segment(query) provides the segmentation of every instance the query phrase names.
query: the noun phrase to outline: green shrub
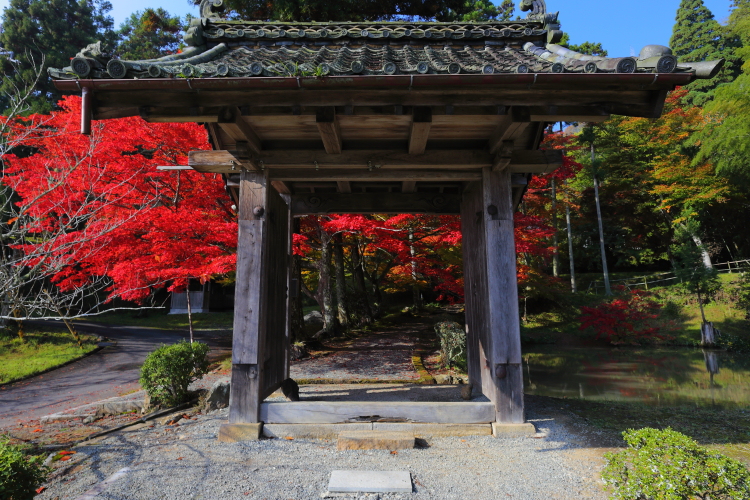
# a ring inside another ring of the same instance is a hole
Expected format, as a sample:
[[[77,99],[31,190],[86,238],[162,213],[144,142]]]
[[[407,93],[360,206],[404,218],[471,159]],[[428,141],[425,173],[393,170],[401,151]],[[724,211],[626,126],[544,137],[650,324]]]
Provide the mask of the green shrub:
[[[622,434],[629,448],[619,452],[604,454],[608,462],[602,474],[603,480],[614,488],[613,498],[625,500],[686,500],[697,498],[715,500],[750,500],[750,473],[742,463],[700,446],[692,439],[669,428],[663,430],[644,428],[639,430],[628,430]]]
[[[467,367],[466,354],[466,333],[459,323],[449,321],[441,321],[435,325],[435,330],[440,340],[441,348],[441,357],[445,367],[450,368],[454,366],[465,372]]]
[[[50,469],[43,465],[44,456],[29,457],[24,454],[20,447],[9,444],[7,440],[0,443],[0,497],[4,500],[32,500],[36,493],[36,489],[47,480]]]
[[[207,355],[209,350],[208,345],[198,342],[191,343],[182,341],[176,344],[168,346],[163,345],[148,355],[141,369],[139,382],[151,399],[151,404],[160,404],[168,406],[175,406],[188,400],[188,385],[195,380],[199,379],[208,372],[209,363]]]
[[[743,267],[743,271],[737,283],[738,306],[744,310],[746,319],[750,319],[750,269]]]

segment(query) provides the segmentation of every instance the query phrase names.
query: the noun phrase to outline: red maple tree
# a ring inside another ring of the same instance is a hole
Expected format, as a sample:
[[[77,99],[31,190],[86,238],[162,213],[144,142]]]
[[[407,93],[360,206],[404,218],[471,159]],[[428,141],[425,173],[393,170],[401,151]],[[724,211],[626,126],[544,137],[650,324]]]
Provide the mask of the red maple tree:
[[[24,137],[24,154],[6,155],[3,182],[10,186],[20,198],[19,206],[28,236],[15,245],[27,255],[24,265],[42,267],[61,291],[82,288],[93,279],[104,277],[111,279],[109,299],[117,297],[138,302],[143,301],[154,288],[183,289],[191,277],[203,281],[234,270],[237,232],[236,217],[219,176],[187,171],[158,171],[156,166],[185,164],[187,151],[209,148],[205,128],[195,124],[168,124],[148,123],[139,117],[119,118],[94,122],[91,136],[79,135],[80,98],[69,97],[60,102],[61,110],[49,116],[34,115],[11,123],[11,133]]]

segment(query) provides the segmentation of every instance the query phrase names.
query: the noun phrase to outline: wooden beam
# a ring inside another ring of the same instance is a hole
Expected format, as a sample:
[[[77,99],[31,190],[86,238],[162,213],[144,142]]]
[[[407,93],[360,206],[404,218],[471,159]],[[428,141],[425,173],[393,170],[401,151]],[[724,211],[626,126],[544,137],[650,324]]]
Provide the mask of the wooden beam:
[[[287,183],[286,183],[282,181],[272,181],[271,183],[278,193],[281,194],[289,195],[291,194],[291,190]]]
[[[506,140],[501,143],[500,147],[495,156],[495,160],[492,167],[493,171],[501,171],[507,168],[511,164],[513,155],[515,142],[512,140]]]
[[[337,184],[339,192],[344,193],[351,193],[351,183],[348,181],[337,181]]]
[[[222,150],[217,151],[199,150],[189,152],[188,157],[188,166],[199,172],[208,173],[238,173],[242,170],[260,171],[256,162],[251,159],[245,159],[241,160],[230,151]]]
[[[517,140],[525,131],[531,120],[530,108],[522,106],[512,106],[509,113],[503,116],[495,131],[493,133],[489,140],[489,147],[490,153],[497,153],[501,148],[504,142]]]
[[[246,142],[250,151],[257,153],[262,152],[261,140],[253,129],[243,118],[240,111],[236,106],[232,108],[225,108],[220,112],[218,122],[219,127],[236,142]]]
[[[429,136],[430,130],[432,123],[432,109],[428,107],[415,107],[413,112],[409,140],[409,154],[416,155],[424,153]]]
[[[340,154],[342,151],[342,142],[339,124],[336,116],[335,107],[331,106],[319,108],[316,113],[316,123],[327,154]]]
[[[362,214],[381,213],[459,214],[460,208],[461,196],[435,193],[343,193],[292,195],[290,205],[293,215],[341,213],[358,213]]]
[[[337,169],[323,169],[319,170],[309,169],[281,169],[271,168],[268,174],[273,181],[278,180],[288,182],[300,181],[316,182],[346,182],[361,181],[382,182],[423,181],[446,182],[457,182],[477,180],[481,179],[481,173],[478,169],[472,170],[442,170],[436,171],[416,170],[379,169],[371,171],[364,169],[353,170]]]
[[[513,173],[532,173],[539,174],[548,173],[562,166],[563,156],[561,150],[518,150],[513,152],[512,159],[509,170]]]
[[[283,171],[272,173],[275,180],[294,181],[293,175],[302,175],[299,180],[318,179],[336,181],[351,181],[359,179],[391,179],[395,181],[412,180],[472,180],[475,174],[460,171],[473,170],[495,166],[496,160],[489,152],[480,150],[430,150],[421,155],[410,155],[404,151],[348,150],[337,155],[315,150],[284,150],[264,151],[262,155],[246,159],[230,151],[193,151],[189,153],[188,165],[197,171],[208,173],[238,173],[242,168],[260,171],[261,161],[265,168]],[[553,150],[540,151],[516,150],[511,153],[510,171],[518,173],[547,173],[562,165],[562,152]],[[425,169],[421,172],[410,172],[400,176],[395,170]],[[458,178],[467,174],[469,178]],[[319,168],[315,170],[315,161]]]
[[[408,181],[403,181],[402,184],[402,190],[401,188],[402,193],[411,193],[416,192],[416,181],[412,180]]]

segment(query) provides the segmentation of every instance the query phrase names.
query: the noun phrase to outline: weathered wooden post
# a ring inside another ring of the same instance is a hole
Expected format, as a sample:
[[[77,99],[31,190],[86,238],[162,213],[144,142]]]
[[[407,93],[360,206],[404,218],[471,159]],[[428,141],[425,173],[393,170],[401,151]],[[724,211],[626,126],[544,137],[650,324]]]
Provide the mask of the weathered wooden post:
[[[247,434],[261,431],[259,426],[242,426],[260,422],[260,407],[262,400],[275,390],[288,375],[289,340],[288,335],[288,302],[287,293],[290,249],[291,241],[289,208],[270,183],[267,172],[251,172],[243,169],[240,181],[238,212],[239,228],[237,252],[237,263],[229,423],[221,428],[220,440],[247,439]]]
[[[463,239],[469,376],[473,384],[481,384],[482,392],[495,403],[497,421],[503,423],[522,423],[524,419],[523,392],[518,301],[511,179],[511,174],[508,169],[498,172],[487,167],[482,170],[482,181],[473,185],[465,192],[461,211]]]

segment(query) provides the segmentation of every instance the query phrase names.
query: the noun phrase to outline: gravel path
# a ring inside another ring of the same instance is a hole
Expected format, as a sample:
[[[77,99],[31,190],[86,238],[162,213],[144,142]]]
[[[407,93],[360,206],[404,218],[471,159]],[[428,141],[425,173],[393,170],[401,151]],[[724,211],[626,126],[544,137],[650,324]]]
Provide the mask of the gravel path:
[[[226,409],[197,416],[173,426],[154,425],[112,435],[98,442],[78,447],[70,461],[54,463],[55,471],[46,489],[37,499],[48,500],[78,499],[93,488],[99,488],[86,498],[120,500],[161,499],[318,499],[325,496],[331,471],[339,469],[370,470],[406,470],[411,472],[414,488],[412,494],[389,494],[371,495],[366,498],[451,499],[602,499],[606,497],[599,483],[600,451],[590,445],[591,440],[573,426],[563,424],[549,413],[550,406],[536,405],[529,400],[529,418],[540,430],[539,438],[495,439],[490,437],[428,438],[420,448],[392,453],[385,451],[337,451],[335,441],[296,439],[265,439],[255,442],[227,444],[217,442],[218,427],[228,418]],[[119,472],[109,483],[101,483]]]

